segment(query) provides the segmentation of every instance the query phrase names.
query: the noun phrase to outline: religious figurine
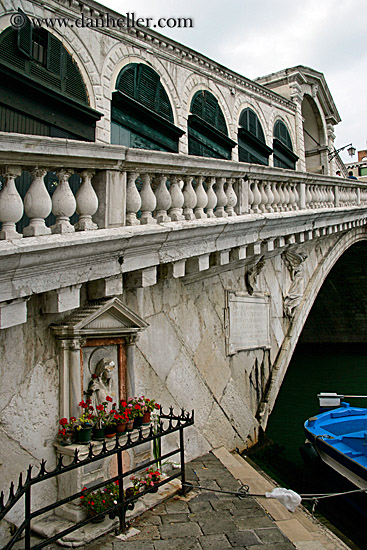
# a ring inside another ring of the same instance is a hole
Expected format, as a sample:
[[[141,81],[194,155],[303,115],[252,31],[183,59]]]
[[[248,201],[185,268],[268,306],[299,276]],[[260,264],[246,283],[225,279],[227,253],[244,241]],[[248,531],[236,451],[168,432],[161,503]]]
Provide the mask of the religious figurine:
[[[96,365],[95,373],[93,374],[88,386],[87,395],[91,400],[91,404],[96,411],[96,406],[106,401],[106,397],[109,396],[116,402],[116,398],[113,379],[113,372],[115,368],[115,362],[110,358],[103,358]]]

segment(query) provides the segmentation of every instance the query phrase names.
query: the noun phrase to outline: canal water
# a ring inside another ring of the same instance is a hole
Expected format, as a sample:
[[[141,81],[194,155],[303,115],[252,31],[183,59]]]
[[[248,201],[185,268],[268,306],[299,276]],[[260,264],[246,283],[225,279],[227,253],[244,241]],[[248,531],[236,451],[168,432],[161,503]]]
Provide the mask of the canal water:
[[[306,466],[299,450],[305,439],[303,428],[304,421],[317,413],[319,409],[317,396],[318,392],[336,392],[342,394],[350,394],[367,395],[367,346],[355,344],[299,344],[294,354],[269,421],[265,436],[267,444],[259,454],[259,462],[265,464],[271,473],[280,482],[300,493],[343,490],[354,487],[345,486],[334,474],[329,475],[329,469],[316,461]],[[317,510],[354,542],[350,547],[367,550],[367,495],[360,495],[346,502],[339,497],[326,500],[317,505]],[[367,408],[367,399],[361,400],[348,400],[353,405]]]

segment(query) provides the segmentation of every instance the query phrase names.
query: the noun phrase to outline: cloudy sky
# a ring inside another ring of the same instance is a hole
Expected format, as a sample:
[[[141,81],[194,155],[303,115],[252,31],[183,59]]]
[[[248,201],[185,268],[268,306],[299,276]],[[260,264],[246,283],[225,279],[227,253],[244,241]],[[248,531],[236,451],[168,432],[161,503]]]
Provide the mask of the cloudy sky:
[[[121,13],[133,12],[140,17],[191,17],[194,21],[194,29],[164,29],[162,33],[198,51],[247,77],[252,78],[297,65],[305,65],[324,73],[327,82],[342,120],[336,128],[336,148],[352,143],[358,149],[365,149],[367,137],[367,103],[366,99],[367,77],[367,0],[229,0],[225,2],[217,0],[188,0],[184,2],[176,0],[102,0],[101,3]],[[352,160],[346,153],[341,156],[346,163],[356,159],[356,155]]]

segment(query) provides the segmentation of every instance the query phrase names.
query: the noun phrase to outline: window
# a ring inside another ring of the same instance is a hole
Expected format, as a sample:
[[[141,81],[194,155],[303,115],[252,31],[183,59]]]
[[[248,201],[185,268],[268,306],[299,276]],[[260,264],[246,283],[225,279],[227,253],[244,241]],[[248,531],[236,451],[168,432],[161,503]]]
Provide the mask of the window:
[[[274,166],[289,169],[295,170],[295,164],[299,157],[293,153],[292,142],[288,131],[285,125],[282,121],[279,120],[275,123],[274,130],[273,148],[274,154]]]
[[[229,138],[224,116],[217,99],[211,92],[205,90],[201,90],[194,95],[190,109],[191,113],[188,120],[188,130],[189,154],[207,157],[230,159],[232,150],[236,143]]]
[[[144,64],[132,63],[123,68],[119,74],[116,83],[116,89],[112,97],[111,143],[123,145],[128,147],[177,152],[179,139],[185,132],[175,126],[171,103],[158,74],[151,68]]]
[[[0,34],[0,70],[3,77],[0,81],[0,131],[13,132],[54,137],[58,136],[81,140],[94,141],[96,121],[101,118],[101,114],[90,108],[87,90],[77,64],[59,40],[45,29],[33,28],[28,18],[24,14],[26,25],[20,29],[16,30],[9,27]]]
[[[239,122],[240,125],[238,135],[239,158],[240,162],[245,162],[265,165],[269,164],[268,156],[273,152],[271,148],[266,145],[264,133],[259,120],[255,112],[251,108],[246,108],[241,114]]]

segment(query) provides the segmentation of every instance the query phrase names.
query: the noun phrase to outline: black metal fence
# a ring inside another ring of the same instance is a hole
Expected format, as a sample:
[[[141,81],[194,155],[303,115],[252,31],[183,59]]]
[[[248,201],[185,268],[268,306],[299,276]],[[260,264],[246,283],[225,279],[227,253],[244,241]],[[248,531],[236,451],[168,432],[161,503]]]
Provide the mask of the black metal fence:
[[[158,423],[155,428],[152,424],[147,434],[143,434],[143,428],[139,429],[136,439],[128,432],[126,441],[122,445],[117,435],[113,448],[109,449],[105,440],[99,453],[95,454],[93,444],[89,445],[88,457],[84,459],[79,459],[79,452],[76,448],[71,464],[63,465],[64,456],[60,455],[56,467],[51,471],[47,471],[45,461],[41,462],[39,471],[36,475],[32,475],[33,466],[29,466],[25,481],[20,473],[17,490],[13,482],[11,483],[7,502],[4,501],[4,492],[0,496],[0,521],[8,514],[19,500],[24,496],[24,520],[16,530],[11,539],[1,550],[10,550],[17,541],[24,535],[24,549],[29,550],[38,550],[56,541],[92,521],[93,518],[89,517],[76,523],[52,537],[43,540],[39,543],[31,547],[31,521],[44,514],[49,513],[66,504],[82,496],[86,491],[80,491],[49,505],[33,511],[31,499],[33,487],[42,482],[108,457],[117,456],[118,475],[88,488],[88,491],[93,491],[112,483],[118,481],[118,496],[116,504],[94,516],[94,520],[107,514],[112,518],[119,517],[119,531],[123,532],[126,527],[126,512],[129,506],[139,498],[152,491],[150,487],[129,498],[124,497],[124,479],[129,476],[145,468],[157,463],[157,457],[130,470],[124,472],[122,454],[123,452],[148,442],[161,442],[162,437],[179,431],[179,446],[173,450],[159,457],[160,462],[180,453],[180,469],[173,473],[156,484],[155,488],[164,485],[176,478],[181,478],[182,491],[184,495],[188,490],[185,479],[184,444],[184,429],[194,424],[194,411],[190,414],[182,410],[178,416],[174,415],[173,408],[170,408],[169,413],[165,414],[161,411]]]

